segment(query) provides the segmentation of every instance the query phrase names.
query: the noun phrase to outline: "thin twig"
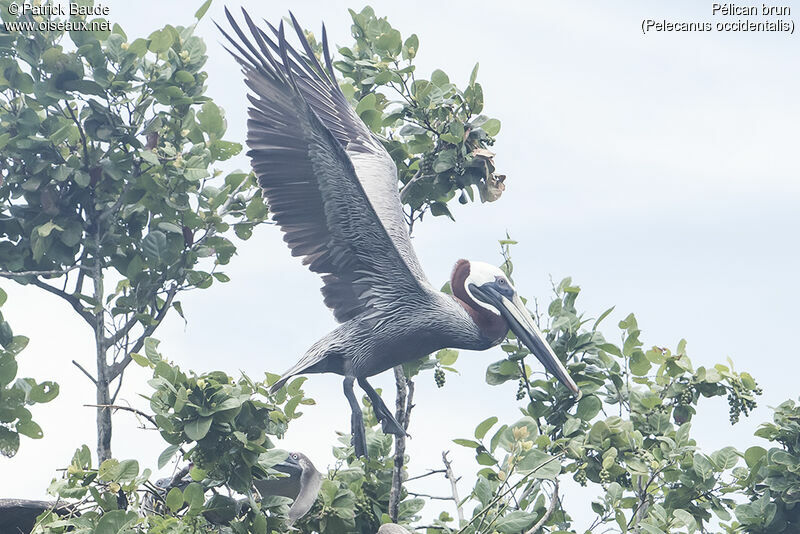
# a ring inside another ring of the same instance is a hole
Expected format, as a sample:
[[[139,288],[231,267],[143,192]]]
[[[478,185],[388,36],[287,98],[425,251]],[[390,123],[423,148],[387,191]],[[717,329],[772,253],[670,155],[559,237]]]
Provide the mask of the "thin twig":
[[[483,516],[501,499],[515,490],[524,483],[526,483],[531,475],[546,465],[553,461],[559,460],[564,453],[561,453],[543,462],[524,476],[512,486],[511,486],[505,491],[499,494],[482,509],[478,514],[474,515],[470,521],[455,534],[461,534],[467,530],[478,518]]]
[[[81,268],[81,265],[72,265],[74,266],[59,270],[42,270],[20,271],[0,271],[0,276],[9,278],[31,276],[59,276],[67,274],[73,270]]]
[[[127,411],[141,416],[145,418],[150,422],[156,427],[158,428],[158,425],[154,417],[140,410],[131,407],[111,404],[85,404],[84,407],[105,408],[110,409]]]
[[[418,493],[408,491],[407,494],[416,497],[420,497],[437,500],[451,501],[452,497],[449,496],[445,497],[429,495],[430,494]]]
[[[436,474],[442,473],[446,473],[446,469],[440,469],[436,470],[430,470],[426,473],[412,477],[407,478],[405,482],[408,482],[419,479]]]
[[[428,175],[422,175],[422,169],[420,168],[410,180],[401,188],[400,192],[400,196],[401,202],[405,203],[406,198],[409,193],[410,188],[422,179]]]
[[[72,363],[79,369],[95,384],[97,384],[97,379],[92,376],[89,372],[76,361],[72,359]]]
[[[111,381],[121,374],[125,368],[129,365],[132,360],[131,353],[137,353],[144,345],[144,340],[152,334],[161,323],[172,304],[172,302],[178,290],[178,286],[174,286],[169,289],[164,303],[154,319],[154,322],[147,326],[130,351],[128,351],[122,360],[111,365],[108,375],[108,380]]]
[[[559,500],[559,486],[558,481],[559,480],[555,479],[553,492],[551,496],[551,502],[547,510],[541,519],[528,530],[524,534],[533,534],[541,528],[549,519],[553,513]]]
[[[410,423],[410,415],[412,410],[415,406],[413,402],[415,390],[415,383],[410,379],[406,378],[407,393],[405,405],[405,416],[403,421],[402,421],[404,429],[408,430]]]
[[[61,298],[71,305],[74,310],[91,326],[94,327],[94,316],[85,310],[77,297],[43,282],[43,281],[37,279],[30,280],[31,284],[55,295]]]
[[[456,534],[461,534],[467,530],[479,517],[483,517],[498,501],[521,485],[527,481],[534,471],[532,471],[521,478],[514,486],[510,486],[507,490],[499,494],[491,501],[479,512],[472,517],[469,522],[460,529]]]

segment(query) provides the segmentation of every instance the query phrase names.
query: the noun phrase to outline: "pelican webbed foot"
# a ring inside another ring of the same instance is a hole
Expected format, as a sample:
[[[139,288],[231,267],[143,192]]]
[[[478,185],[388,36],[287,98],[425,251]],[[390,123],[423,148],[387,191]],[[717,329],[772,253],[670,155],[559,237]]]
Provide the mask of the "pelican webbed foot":
[[[403,427],[397,420],[382,400],[380,396],[364,378],[359,378],[358,382],[360,386],[365,392],[370,400],[376,417],[381,424],[383,432],[395,435],[408,435]]]
[[[356,457],[361,457],[368,458],[364,425],[362,411],[353,390],[354,377],[345,376],[343,385],[344,393],[351,408],[351,423],[352,443],[354,447]]]

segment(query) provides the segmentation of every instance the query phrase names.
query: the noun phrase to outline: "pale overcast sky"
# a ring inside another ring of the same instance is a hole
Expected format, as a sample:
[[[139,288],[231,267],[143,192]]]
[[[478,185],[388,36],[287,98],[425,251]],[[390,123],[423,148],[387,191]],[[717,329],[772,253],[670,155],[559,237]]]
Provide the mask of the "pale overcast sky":
[[[549,300],[550,279],[571,276],[583,289],[579,307],[592,315],[617,305],[604,330],[616,337],[613,325],[631,311],[637,313],[645,344],[674,346],[684,337],[695,365],[712,365],[731,356],[738,369],[749,369],[765,390],[755,415],[730,428],[725,400],[707,401],[694,427],[699,444],[707,451],[731,444],[743,449],[759,440],[751,435],[758,424],[771,416],[767,407],[798,396],[797,330],[800,210],[800,152],[798,148],[800,40],[788,34],[717,33],[642,35],[641,19],[717,22],[707,1],[451,1],[373,1],[372,6],[404,34],[419,34],[418,73],[442,68],[462,84],[478,60],[488,114],[502,120],[502,131],[495,146],[497,166],[508,176],[506,194],[496,204],[455,207],[456,223],[430,218],[415,231],[414,245],[433,285],[444,282],[458,257],[499,262],[497,241],[507,231],[521,243],[514,250],[516,284],[523,294]],[[164,354],[189,369],[281,373],[335,324],[318,291],[321,282],[289,255],[275,227],[263,226],[226,269],[233,281],[182,297],[189,325],[173,315],[158,333]],[[0,497],[41,497],[56,468],[66,465],[74,449],[86,441],[94,451],[94,411],[80,406],[95,401],[92,386],[69,361],[75,359],[93,368],[92,335],[58,299],[2,281],[10,300],[2,311],[16,331],[32,338],[21,358],[21,376],[58,380],[62,393],[56,401],[33,410],[46,435],[41,441],[23,440],[21,452],[12,460],[0,459]],[[503,357],[499,349],[485,353],[464,353],[459,361],[460,376],[451,376],[441,391],[427,375],[418,386],[409,450],[412,475],[439,466],[441,450],[452,449],[457,473],[476,471],[472,453],[451,443],[452,438],[469,436],[477,423],[494,413],[510,424],[519,414],[511,400],[517,384],[491,388],[483,380],[486,364]],[[348,430],[349,414],[338,377],[312,375],[305,391],[317,400],[291,428],[281,447],[305,451],[321,469],[329,463],[336,430]],[[222,21],[223,2],[216,0],[198,31],[208,42],[209,95],[226,110],[230,139],[243,141],[245,134],[244,88],[238,68],[222,48],[211,19]],[[363,7],[350,1],[244,2],[254,16],[277,21],[290,7],[303,24],[316,31],[324,20],[334,44],[350,43],[348,7]],[[112,0],[110,19],[123,27],[130,38],[145,36],[162,24],[190,24],[199,1]],[[164,445],[155,433],[139,430],[131,414],[115,415],[114,454],[153,467]],[[146,374],[138,369],[128,372],[122,398],[145,409]],[[566,507],[582,520],[582,492],[568,491]],[[390,373],[376,380],[387,403],[393,402],[393,381]],[[446,481],[411,485],[414,489],[446,495]],[[788,1],[796,19],[800,3]],[[241,156],[234,165],[247,169],[248,162]],[[467,495],[471,481],[463,481],[460,492]]]

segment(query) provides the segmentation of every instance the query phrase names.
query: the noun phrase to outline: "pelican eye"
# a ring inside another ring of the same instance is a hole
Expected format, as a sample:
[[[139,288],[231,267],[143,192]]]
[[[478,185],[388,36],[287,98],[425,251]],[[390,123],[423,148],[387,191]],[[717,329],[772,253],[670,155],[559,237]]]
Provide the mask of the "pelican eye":
[[[294,460],[298,460],[299,458],[299,456],[295,453],[294,452],[291,456],[292,459]]]

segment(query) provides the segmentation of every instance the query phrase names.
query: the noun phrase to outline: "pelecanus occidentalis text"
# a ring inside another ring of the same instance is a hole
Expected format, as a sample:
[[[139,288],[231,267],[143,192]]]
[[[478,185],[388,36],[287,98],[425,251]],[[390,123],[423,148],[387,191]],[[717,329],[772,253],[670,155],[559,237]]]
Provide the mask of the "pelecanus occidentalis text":
[[[510,328],[552,374],[577,395],[579,390],[538,329],[503,271],[485,263],[458,260],[451,276],[452,297],[433,288],[425,276],[410,241],[399,198],[397,170],[391,157],[347,102],[336,81],[324,26],[322,40],[325,68],[317,60],[297,21],[291,17],[304,51],[299,53],[286,42],[283,23],[277,28],[268,24],[271,35],[257,27],[245,11],[244,17],[251,36],[247,36],[226,9],[226,14],[238,40],[220,29],[234,47],[231,51],[243,68],[250,102],[247,141],[252,165],[270,209],[293,255],[300,256],[312,271],[322,274],[324,299],[341,325],[317,342],[272,388],[279,388],[294,375],[312,373],[336,373],[344,376],[344,391],[352,410],[351,424],[356,455],[366,455],[362,413],[352,387],[356,380],[366,393],[385,432],[404,434],[404,430],[366,379],[404,362],[413,361],[444,347],[483,350],[499,344]]]

